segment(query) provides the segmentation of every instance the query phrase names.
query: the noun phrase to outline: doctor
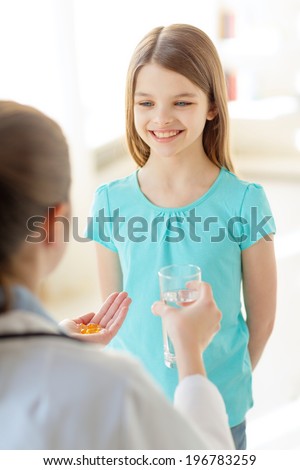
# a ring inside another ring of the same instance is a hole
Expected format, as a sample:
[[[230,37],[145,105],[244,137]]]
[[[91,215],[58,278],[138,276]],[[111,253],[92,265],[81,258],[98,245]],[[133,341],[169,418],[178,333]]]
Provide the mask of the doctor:
[[[64,224],[55,223],[55,216],[70,218],[69,190],[70,186],[70,169],[67,143],[58,125],[36,109],[16,103],[1,101],[0,106],[0,362],[0,449],[234,449],[223,401],[217,389],[205,376],[202,353],[218,329],[221,315],[216,306],[209,285],[201,284],[199,299],[192,305],[183,309],[180,315],[174,315],[174,310],[158,301],[153,307],[153,313],[164,317],[176,351],[180,381],[176,391],[174,406],[168,402],[137,361],[126,355],[99,349],[99,344],[106,345],[122,325],[131,301],[125,292],[112,294],[96,314],[90,313],[73,320],[66,320],[58,325],[44,309],[37,296],[41,281],[54,269],[61,259],[65,248],[64,235]],[[99,323],[102,328],[99,333],[84,335],[80,334],[78,323]],[[35,226],[40,228],[35,233],[31,228]]]

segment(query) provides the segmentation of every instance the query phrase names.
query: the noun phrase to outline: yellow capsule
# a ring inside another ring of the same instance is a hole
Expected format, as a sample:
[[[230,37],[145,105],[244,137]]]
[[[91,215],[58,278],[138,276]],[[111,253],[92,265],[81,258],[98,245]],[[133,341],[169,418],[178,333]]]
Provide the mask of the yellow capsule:
[[[87,325],[86,325],[82,323],[79,325],[80,329],[80,333],[83,334],[91,334],[99,332],[102,329],[100,325],[98,324],[91,323]]]

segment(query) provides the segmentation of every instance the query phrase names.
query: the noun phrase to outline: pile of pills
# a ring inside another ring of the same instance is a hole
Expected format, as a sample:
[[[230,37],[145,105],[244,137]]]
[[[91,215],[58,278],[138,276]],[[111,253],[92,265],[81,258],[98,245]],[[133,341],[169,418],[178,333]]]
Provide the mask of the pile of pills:
[[[89,334],[98,333],[102,328],[99,324],[91,323],[86,325],[83,323],[82,322],[79,326],[81,335],[82,334]]]

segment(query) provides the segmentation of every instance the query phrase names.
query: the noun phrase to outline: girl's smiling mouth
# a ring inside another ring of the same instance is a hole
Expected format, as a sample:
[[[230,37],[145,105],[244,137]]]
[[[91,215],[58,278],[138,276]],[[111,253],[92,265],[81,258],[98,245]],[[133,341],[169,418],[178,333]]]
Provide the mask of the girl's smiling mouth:
[[[166,140],[174,137],[178,135],[184,131],[180,130],[172,130],[158,131],[150,130],[149,132],[157,139],[161,140],[162,139],[166,139]]]

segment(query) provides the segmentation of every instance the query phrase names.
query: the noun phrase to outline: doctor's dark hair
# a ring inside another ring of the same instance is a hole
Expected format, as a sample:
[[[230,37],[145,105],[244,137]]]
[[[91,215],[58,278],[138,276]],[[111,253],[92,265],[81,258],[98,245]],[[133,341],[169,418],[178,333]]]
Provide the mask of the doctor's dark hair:
[[[140,167],[146,163],[150,154],[150,147],[139,137],[134,124],[134,95],[138,73],[145,64],[157,64],[167,69],[181,74],[202,90],[208,98],[211,108],[216,109],[216,115],[213,120],[207,121],[203,133],[203,147],[209,159],[219,167],[224,167],[233,172],[233,165],[230,157],[229,146],[229,123],[227,101],[227,92],[224,74],[217,50],[208,36],[201,30],[191,25],[183,24],[175,24],[165,27],[157,27],[151,30],[139,43],[134,52],[129,65],[126,84],[126,136],[129,152]]]
[[[32,216],[46,216],[49,207],[54,207],[60,203],[68,201],[70,185],[70,169],[68,145],[59,125],[41,112],[34,108],[10,101],[0,101],[0,285],[4,290],[6,302],[1,311],[8,310],[7,300],[9,291],[6,287],[5,279],[9,277],[13,259],[17,259],[17,254],[28,234],[27,221]]]

